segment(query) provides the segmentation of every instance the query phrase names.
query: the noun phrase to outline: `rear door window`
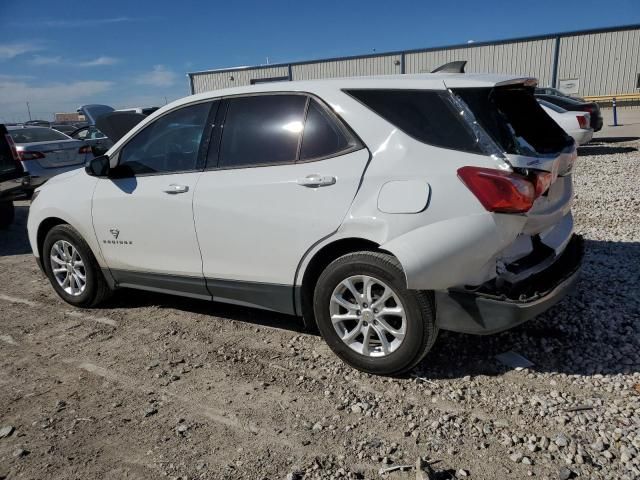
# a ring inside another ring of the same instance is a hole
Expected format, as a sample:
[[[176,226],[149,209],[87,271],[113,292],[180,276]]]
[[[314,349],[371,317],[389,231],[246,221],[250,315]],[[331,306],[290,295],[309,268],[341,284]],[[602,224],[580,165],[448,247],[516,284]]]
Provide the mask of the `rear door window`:
[[[350,90],[347,92],[389,122],[418,141],[438,147],[480,153],[482,153],[475,139],[468,129],[463,124],[453,106],[446,97],[447,92],[424,90]]]
[[[304,130],[300,155],[300,160],[304,161],[332,156],[344,151],[354,146],[355,142],[348,138],[343,128],[339,125],[336,122],[325,109],[314,100],[310,100]]]
[[[296,161],[302,132],[304,127],[304,119],[307,97],[303,95],[274,94],[228,99],[228,108],[224,124],[220,153],[219,167],[224,168],[231,168],[292,163]]]

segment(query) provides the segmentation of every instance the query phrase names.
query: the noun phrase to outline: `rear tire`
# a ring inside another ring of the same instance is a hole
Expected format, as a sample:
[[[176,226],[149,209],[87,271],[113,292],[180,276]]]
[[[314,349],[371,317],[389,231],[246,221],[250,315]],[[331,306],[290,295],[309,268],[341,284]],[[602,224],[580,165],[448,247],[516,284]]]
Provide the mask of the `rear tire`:
[[[378,252],[357,252],[345,255],[332,262],[319,277],[314,293],[314,312],[320,333],[334,353],[352,367],[371,374],[382,375],[399,375],[413,368],[419,363],[434,344],[438,331],[435,320],[434,303],[432,293],[407,289],[405,277],[399,262],[391,255]]]
[[[90,248],[78,232],[71,225],[63,224],[54,227],[48,232],[45,238],[42,251],[42,263],[45,271],[56,293],[67,303],[80,307],[92,307],[96,306],[109,297],[112,293]]]
[[[12,201],[0,201],[0,228],[3,229],[7,228],[14,222],[15,216],[15,210],[14,205]]]

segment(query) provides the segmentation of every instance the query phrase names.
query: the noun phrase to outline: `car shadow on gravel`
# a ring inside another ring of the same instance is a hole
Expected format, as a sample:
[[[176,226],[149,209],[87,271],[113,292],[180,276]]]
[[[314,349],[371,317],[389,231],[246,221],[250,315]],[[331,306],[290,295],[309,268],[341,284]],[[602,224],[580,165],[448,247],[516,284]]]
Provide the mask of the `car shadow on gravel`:
[[[118,291],[108,301],[98,307],[103,309],[142,307],[152,307],[171,308],[190,313],[223,318],[223,319],[234,320],[261,326],[278,328],[299,333],[310,333],[305,331],[302,319],[294,316],[261,310],[253,308],[204,300],[200,300],[133,289],[123,289]]]
[[[602,155],[623,154],[638,151],[638,148],[629,146],[617,146],[601,145],[593,144],[595,145],[587,144],[589,145],[582,146],[578,148],[578,156],[598,156]]]
[[[26,225],[29,207],[24,205],[15,205],[15,222],[5,229],[0,229],[0,257],[7,256],[27,254],[31,253],[31,249],[29,244]]]
[[[543,314],[511,330],[491,336],[476,336],[442,331],[433,349],[410,375],[431,378],[459,378],[469,375],[500,375],[512,369],[496,361],[495,355],[509,351],[516,352],[533,362],[532,371],[581,376],[629,374],[640,371],[640,299],[638,293],[640,286],[640,242],[618,242],[585,240],[585,258],[580,279],[576,291]]]

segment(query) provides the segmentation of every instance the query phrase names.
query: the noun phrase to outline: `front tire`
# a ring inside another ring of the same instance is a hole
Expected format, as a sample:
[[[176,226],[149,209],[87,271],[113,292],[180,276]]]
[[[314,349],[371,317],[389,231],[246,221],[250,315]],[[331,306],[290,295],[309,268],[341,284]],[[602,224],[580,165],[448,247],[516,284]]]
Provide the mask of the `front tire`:
[[[46,235],[42,251],[42,263],[45,271],[55,291],[65,302],[80,307],[92,307],[97,305],[107,298],[111,292],[99,266],[90,248],[78,232],[68,224],[54,226]]]
[[[380,375],[398,375],[411,369],[420,362],[432,346],[437,336],[433,298],[431,293],[407,289],[405,277],[399,262],[391,255],[378,252],[357,252],[345,255],[332,262],[319,277],[314,294],[314,311],[318,328],[330,348],[345,362],[355,368],[368,373]]]

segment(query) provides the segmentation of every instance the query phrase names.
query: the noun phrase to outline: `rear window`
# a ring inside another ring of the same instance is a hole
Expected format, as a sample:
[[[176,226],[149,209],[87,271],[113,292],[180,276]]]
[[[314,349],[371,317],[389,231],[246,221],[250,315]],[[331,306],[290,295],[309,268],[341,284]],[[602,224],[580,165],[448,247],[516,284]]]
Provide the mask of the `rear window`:
[[[471,88],[457,89],[453,92],[469,106],[477,121],[490,136],[503,148],[506,153],[532,156],[538,154],[556,154],[572,143],[572,139],[550,118],[538,103],[533,93],[533,88],[521,86],[508,86],[492,88]]]
[[[443,148],[459,150],[475,153],[482,153],[480,148],[472,134],[459,118],[454,107],[447,97],[448,92],[423,90],[351,90],[347,92],[389,122],[410,136],[421,142]]]
[[[71,138],[62,133],[49,128],[38,127],[25,128],[8,130],[10,135],[16,144],[20,144],[38,142],[68,140]]]

